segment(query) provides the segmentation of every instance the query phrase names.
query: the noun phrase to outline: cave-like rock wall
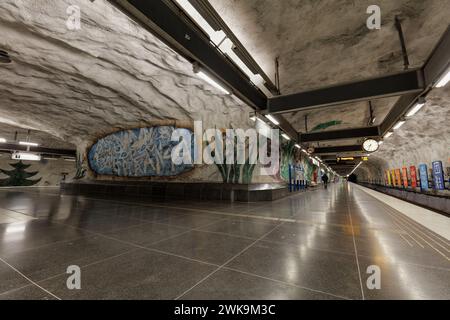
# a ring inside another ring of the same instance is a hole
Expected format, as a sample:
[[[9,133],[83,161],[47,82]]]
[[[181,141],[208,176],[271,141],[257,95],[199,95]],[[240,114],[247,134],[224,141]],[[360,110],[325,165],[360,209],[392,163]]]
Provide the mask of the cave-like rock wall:
[[[434,90],[428,95],[426,105],[413,117],[407,118],[407,122],[390,137],[385,140],[379,151],[372,155],[369,162],[362,165],[356,172],[361,180],[380,180],[384,181],[384,174],[385,170],[401,169],[402,167],[418,166],[423,163],[430,168],[433,161],[443,161],[444,170],[450,166],[450,86]]]

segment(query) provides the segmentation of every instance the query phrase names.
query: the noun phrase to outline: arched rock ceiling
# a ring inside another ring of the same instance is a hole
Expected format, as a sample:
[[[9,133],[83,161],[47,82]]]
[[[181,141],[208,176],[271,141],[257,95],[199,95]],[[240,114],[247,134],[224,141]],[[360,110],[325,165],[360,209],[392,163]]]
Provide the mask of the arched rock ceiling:
[[[422,66],[450,22],[450,1],[433,0],[261,0],[210,0],[210,2],[266,73],[273,79],[275,72],[275,58],[279,56],[281,91],[285,94],[346,82],[358,80],[403,70],[403,61],[398,34],[394,24],[394,19],[397,14],[401,18],[409,56],[412,68]],[[337,129],[367,125],[368,108],[365,103],[343,105],[318,111],[297,112],[287,115],[294,127],[304,131],[304,114],[308,114],[309,122],[308,127],[334,120],[340,120],[343,124],[329,129]],[[382,16],[382,30],[369,30],[366,26],[366,20],[369,16],[366,12],[368,5],[380,5]],[[395,102],[395,98],[374,102],[377,120],[381,121]]]
[[[77,144],[120,128],[142,125],[155,120],[192,120],[203,119],[208,126],[240,126],[250,109],[234,96],[225,96],[195,76],[189,63],[148,32],[134,23],[105,0],[90,1],[86,0],[52,0],[40,1],[18,0],[1,0],[0,5],[0,48],[9,52],[13,60],[12,64],[0,64],[0,123],[44,131],[60,138]],[[68,5],[78,5],[81,9],[81,30],[71,32],[66,26]]]

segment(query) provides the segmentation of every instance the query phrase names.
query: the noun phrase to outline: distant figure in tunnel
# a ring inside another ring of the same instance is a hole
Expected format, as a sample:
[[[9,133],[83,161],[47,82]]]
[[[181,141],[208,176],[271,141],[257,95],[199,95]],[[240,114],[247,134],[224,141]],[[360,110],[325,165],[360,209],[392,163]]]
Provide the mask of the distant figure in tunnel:
[[[325,172],[322,176],[322,179],[321,177],[323,184],[324,182],[324,188],[327,189],[327,185],[328,185],[329,178]]]

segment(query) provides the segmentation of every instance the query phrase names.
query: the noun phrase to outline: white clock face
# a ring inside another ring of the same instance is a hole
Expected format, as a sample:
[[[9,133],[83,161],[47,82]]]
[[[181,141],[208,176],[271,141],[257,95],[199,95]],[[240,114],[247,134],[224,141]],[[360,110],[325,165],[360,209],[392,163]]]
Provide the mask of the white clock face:
[[[364,150],[368,152],[373,152],[377,151],[379,147],[379,143],[376,140],[372,139],[366,139],[368,140],[364,141],[363,146]]]

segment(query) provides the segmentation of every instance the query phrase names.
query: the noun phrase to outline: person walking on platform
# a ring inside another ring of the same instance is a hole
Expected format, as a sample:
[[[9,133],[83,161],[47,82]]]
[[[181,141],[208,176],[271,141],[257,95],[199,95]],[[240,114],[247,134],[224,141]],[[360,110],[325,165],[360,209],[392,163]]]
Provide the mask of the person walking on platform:
[[[326,173],[325,172],[322,176],[322,179],[321,177],[323,184],[324,182],[324,188],[327,189],[327,187],[329,179]]]

